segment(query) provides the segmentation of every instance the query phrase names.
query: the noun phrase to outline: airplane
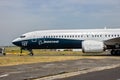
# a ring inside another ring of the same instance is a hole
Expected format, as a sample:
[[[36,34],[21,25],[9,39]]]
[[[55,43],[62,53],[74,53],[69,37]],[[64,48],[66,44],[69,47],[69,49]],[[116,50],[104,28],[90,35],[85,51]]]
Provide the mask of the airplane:
[[[120,55],[120,28],[116,29],[108,29],[104,28],[106,29],[79,29],[63,30],[46,30],[34,31],[23,34],[19,37],[12,41],[13,44],[20,47],[21,48],[21,52],[22,54],[22,50],[27,50],[31,53],[28,54],[32,56],[34,55],[32,49],[74,49],[82,49],[82,52],[86,53],[90,53],[95,52],[93,53],[103,52],[109,50],[110,50],[111,55]]]

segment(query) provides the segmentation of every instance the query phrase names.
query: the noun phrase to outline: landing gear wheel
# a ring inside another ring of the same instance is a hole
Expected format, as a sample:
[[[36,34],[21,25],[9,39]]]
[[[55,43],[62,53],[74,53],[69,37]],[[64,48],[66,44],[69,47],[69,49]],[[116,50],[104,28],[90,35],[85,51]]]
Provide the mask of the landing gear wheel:
[[[28,50],[30,51],[29,55],[32,56],[34,55],[32,49]]]
[[[6,53],[3,53],[4,56],[6,56]]]
[[[120,55],[120,50],[112,50],[111,53],[111,55],[118,56],[116,55]]]
[[[116,55],[120,55],[120,50],[116,50]]]
[[[35,55],[33,53],[29,53],[30,57],[31,56]]]
[[[116,55],[116,51],[114,50],[112,50],[111,53],[111,55]]]

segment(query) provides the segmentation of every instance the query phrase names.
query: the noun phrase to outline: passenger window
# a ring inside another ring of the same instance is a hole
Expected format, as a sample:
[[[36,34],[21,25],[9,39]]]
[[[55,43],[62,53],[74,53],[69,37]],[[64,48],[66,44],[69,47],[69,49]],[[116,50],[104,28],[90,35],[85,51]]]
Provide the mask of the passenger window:
[[[118,36],[119,38],[119,35]]]
[[[112,35],[111,35],[112,37],[114,36]]]
[[[107,35],[104,36],[107,37]]]
[[[89,37],[88,34],[87,37]]]

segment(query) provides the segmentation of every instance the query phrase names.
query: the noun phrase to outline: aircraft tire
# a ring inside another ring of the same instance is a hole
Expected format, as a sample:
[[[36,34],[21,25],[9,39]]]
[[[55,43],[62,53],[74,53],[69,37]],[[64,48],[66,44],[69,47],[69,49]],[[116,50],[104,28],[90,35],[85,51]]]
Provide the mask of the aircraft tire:
[[[118,56],[116,55],[120,55],[120,50],[112,50],[111,53],[111,55]]]
[[[120,55],[120,50],[116,50],[116,55]]]
[[[4,56],[6,56],[6,53],[3,53]]]
[[[111,52],[111,55],[115,55],[116,53],[115,49],[114,51],[113,49]]]
[[[32,56],[35,54],[31,53],[28,55]]]

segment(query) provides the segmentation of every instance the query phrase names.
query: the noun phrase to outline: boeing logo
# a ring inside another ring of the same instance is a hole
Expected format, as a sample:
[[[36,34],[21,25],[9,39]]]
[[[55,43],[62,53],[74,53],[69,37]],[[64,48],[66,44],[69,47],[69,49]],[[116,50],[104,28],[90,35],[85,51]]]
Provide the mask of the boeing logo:
[[[55,41],[44,41],[44,43],[59,43],[59,41],[57,40]]]
[[[59,43],[59,40],[47,41],[49,40],[40,40],[38,44],[40,45],[45,44],[51,43],[49,44],[53,43],[51,44]]]

